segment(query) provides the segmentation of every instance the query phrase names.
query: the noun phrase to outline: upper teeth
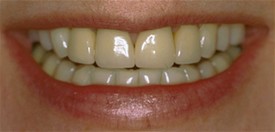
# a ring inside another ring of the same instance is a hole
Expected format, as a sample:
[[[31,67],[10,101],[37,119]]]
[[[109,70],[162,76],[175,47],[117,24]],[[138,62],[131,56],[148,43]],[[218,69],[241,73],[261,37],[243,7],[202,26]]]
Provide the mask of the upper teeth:
[[[55,73],[55,77],[60,80],[67,81],[72,80],[75,84],[86,85],[90,83],[93,75],[98,77],[91,82],[107,84],[131,85],[144,84],[166,84],[183,82],[179,80],[194,81],[200,78],[207,78],[228,68],[232,60],[236,58],[241,51],[237,48],[228,48],[242,43],[245,35],[245,28],[243,24],[203,24],[201,25],[183,25],[173,32],[171,27],[167,27],[140,32],[139,34],[131,33],[124,31],[105,29],[100,29],[96,30],[87,28],[60,28],[49,30],[30,31],[30,39],[33,41],[40,41],[42,47],[36,46],[33,53],[35,60],[40,63],[43,61],[43,69],[50,75],[54,74],[54,69],[60,69]],[[87,65],[76,69],[76,65],[68,61],[61,61],[59,60],[66,57],[73,62],[81,64],[95,64],[101,68],[92,67]],[[114,73],[111,69],[118,68],[132,68],[136,66],[139,68],[145,68],[138,71],[134,70],[130,71],[118,70]],[[56,54],[47,55],[47,57],[41,58],[45,52],[44,50],[48,51],[53,50]],[[69,76],[76,70],[74,77],[68,78],[62,76]],[[216,50],[229,53],[228,54],[222,53],[215,55]],[[64,69],[71,70],[66,75],[62,73]],[[174,64],[181,65],[180,68],[171,68]],[[152,68],[165,69],[164,71],[152,70]],[[199,64],[197,69],[191,64]],[[86,75],[93,69],[93,74]],[[182,72],[186,74],[178,74]],[[233,56],[230,59],[229,55]],[[134,43],[132,39],[136,40]]]

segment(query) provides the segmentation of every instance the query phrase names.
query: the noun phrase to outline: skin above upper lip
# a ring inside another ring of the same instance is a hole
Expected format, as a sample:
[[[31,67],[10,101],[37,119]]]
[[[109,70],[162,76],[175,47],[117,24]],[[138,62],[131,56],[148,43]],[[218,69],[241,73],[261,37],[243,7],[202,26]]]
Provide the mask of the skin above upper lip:
[[[180,118],[185,118],[188,114],[202,111],[222,100],[222,99],[233,95],[234,91],[239,88],[239,85],[245,81],[247,73],[251,68],[248,64],[253,61],[253,57],[255,52],[260,45],[261,40],[265,37],[266,33],[260,29],[256,38],[246,40],[244,50],[241,57],[226,71],[212,78],[193,83],[167,86],[149,86],[139,87],[132,89],[126,87],[114,86],[104,86],[94,85],[82,87],[57,81],[45,75],[37,64],[31,58],[30,53],[22,49],[24,42],[18,40],[13,33],[8,32],[9,27],[7,24],[6,35],[7,43],[12,55],[16,61],[21,67],[20,71],[30,89],[39,95],[44,101],[58,110],[67,112],[77,118],[86,118],[103,126],[115,127],[129,129],[137,129],[153,127],[159,127]],[[180,18],[174,16],[168,13],[167,16],[156,16],[156,21],[149,22],[150,19],[144,19],[138,24],[135,19],[126,19],[116,16],[119,20],[123,21],[123,25],[108,23],[104,23],[96,22],[98,16],[95,16],[91,21],[90,17],[82,17],[88,14],[76,15],[80,19],[88,20],[89,23],[82,21],[74,22],[62,21],[71,17],[64,15],[55,15],[56,20],[49,20],[45,21],[45,18],[39,17],[35,19],[27,18],[23,20],[31,24],[26,25],[19,21],[13,25],[13,29],[30,29],[34,28],[38,29],[65,26],[83,26],[111,28],[121,29],[135,32],[146,29],[160,27],[166,25],[174,25],[188,23],[203,23],[207,22],[222,23],[240,22],[249,25],[254,26],[265,25],[260,21],[250,21],[255,17],[246,17],[246,19],[239,17],[234,17],[230,20],[218,16],[216,20],[211,17],[202,18],[195,16],[190,17],[183,13]],[[100,20],[107,21],[113,18],[101,17]],[[165,23],[159,22],[166,19]],[[136,26],[134,25],[144,25],[142,26]]]

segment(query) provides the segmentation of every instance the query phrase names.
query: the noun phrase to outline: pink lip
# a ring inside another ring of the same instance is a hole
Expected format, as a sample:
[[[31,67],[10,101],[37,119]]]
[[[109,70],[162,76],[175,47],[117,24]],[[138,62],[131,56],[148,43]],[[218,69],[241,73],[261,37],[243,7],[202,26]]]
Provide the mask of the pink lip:
[[[92,85],[83,87],[58,81],[48,76],[41,70],[40,66],[35,63],[27,50],[23,47],[24,43],[18,41],[12,32],[5,32],[6,36],[6,42],[11,54],[20,67],[20,71],[24,80],[29,87],[31,91],[35,92],[40,98],[44,102],[48,104],[60,112],[66,112],[76,118],[81,118],[100,125],[104,127],[113,127],[124,129],[138,129],[151,127],[159,127],[169,125],[167,122],[172,122],[180,119],[184,119],[188,114],[201,111],[210,107],[217,103],[222,102],[223,98],[233,95],[235,90],[243,83],[249,72],[252,69],[250,63],[252,62],[255,55],[255,51],[260,47],[262,41],[266,35],[266,30],[259,30],[258,33],[249,39],[247,39],[244,45],[244,50],[239,59],[235,61],[233,65],[226,71],[214,77],[193,83],[165,86],[160,85],[131,88],[119,86],[112,86]]]

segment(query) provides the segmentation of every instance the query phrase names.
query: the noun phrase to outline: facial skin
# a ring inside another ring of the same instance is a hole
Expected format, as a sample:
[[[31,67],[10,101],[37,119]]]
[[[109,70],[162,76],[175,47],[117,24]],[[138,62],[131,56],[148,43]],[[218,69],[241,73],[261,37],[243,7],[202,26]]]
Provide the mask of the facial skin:
[[[151,1],[135,1],[135,4],[124,1],[116,1],[112,2],[106,1],[82,2],[75,2],[72,4],[69,2],[17,2],[19,1],[8,2],[2,1],[0,4],[1,19],[0,20],[0,51],[0,96],[0,109],[1,113],[0,118],[0,130],[18,130],[22,131],[27,130],[39,131],[54,130],[113,130],[109,128],[101,127],[84,119],[77,119],[69,115],[62,113],[40,101],[39,98],[30,91],[18,71],[20,67],[10,55],[4,35],[4,30],[15,29],[28,29],[33,28],[29,25],[23,26],[18,24],[21,20],[32,19],[40,15],[48,16],[49,22],[56,17],[60,17],[67,21],[73,17],[78,17],[82,18],[92,16],[110,16],[110,19],[114,20],[119,18],[127,23],[137,24],[146,20],[146,18],[153,17],[160,15],[159,11],[166,7],[165,15],[184,12],[187,14],[200,14],[204,12],[215,21],[215,16],[219,17],[221,12],[230,12],[234,15],[247,15],[254,16],[257,21],[262,21],[269,30],[269,34],[255,54],[257,54],[252,63],[254,68],[253,72],[248,73],[249,78],[241,85],[239,90],[235,91],[234,95],[225,99],[220,103],[208,109],[203,112],[190,117],[187,121],[179,121],[171,125],[158,128],[150,128],[154,130],[214,130],[218,131],[223,130],[227,130],[231,131],[236,130],[244,131],[249,130],[274,130],[275,115],[274,84],[274,46],[275,42],[274,33],[274,13],[273,15],[274,2],[262,2],[258,1],[250,2],[215,2],[203,1],[199,2],[173,1],[166,2],[162,1],[157,2]],[[122,29],[137,31],[148,28],[140,26],[138,29],[129,29],[130,26],[122,25]],[[111,24],[111,27],[120,29],[120,27]],[[134,4],[134,8],[129,7]],[[145,10],[140,11],[141,7]]]

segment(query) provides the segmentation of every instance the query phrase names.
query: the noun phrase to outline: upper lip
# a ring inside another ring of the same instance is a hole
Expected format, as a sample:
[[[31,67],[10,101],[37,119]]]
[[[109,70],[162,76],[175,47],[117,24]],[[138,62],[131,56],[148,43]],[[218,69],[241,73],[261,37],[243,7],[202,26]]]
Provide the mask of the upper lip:
[[[259,45],[259,40],[265,35],[261,34],[259,38],[251,45],[244,50],[243,54],[228,70],[221,74],[209,79],[199,81],[194,83],[166,86],[159,85],[139,87],[134,89],[120,86],[106,86],[94,85],[82,87],[57,81],[45,75],[40,68],[31,58],[30,54],[26,50],[22,50],[22,42],[18,42],[12,34],[6,33],[8,46],[18,65],[20,64],[22,75],[31,90],[41,96],[43,100],[59,110],[68,112],[77,117],[86,118],[92,122],[96,122],[100,125],[130,129],[136,129],[154,127],[159,127],[166,124],[168,120],[181,120],[185,118],[187,114],[202,110],[212,105],[227,95],[231,94],[245,78],[248,71],[247,63],[252,61],[251,57]],[[54,20],[48,20],[45,16],[53,14],[41,14],[41,17],[36,17],[33,19],[27,17],[13,23],[11,23],[15,26],[5,25],[9,29],[51,28],[64,26],[69,27],[81,26],[82,27],[105,28],[111,28],[125,30],[132,32],[136,32],[141,30],[170,25],[174,25],[190,23],[205,23],[209,22],[220,23],[227,23],[238,22],[250,25],[263,25],[262,20],[249,21],[255,17],[251,16],[241,17],[237,15],[228,19],[224,16],[218,15],[213,18],[215,14],[207,15],[207,17],[193,16],[184,13],[179,15],[167,14],[163,16],[155,17],[153,22],[149,18],[139,21],[123,17],[117,18],[115,22],[110,18],[97,16],[92,17],[85,13],[74,17],[67,15],[56,15]]]

